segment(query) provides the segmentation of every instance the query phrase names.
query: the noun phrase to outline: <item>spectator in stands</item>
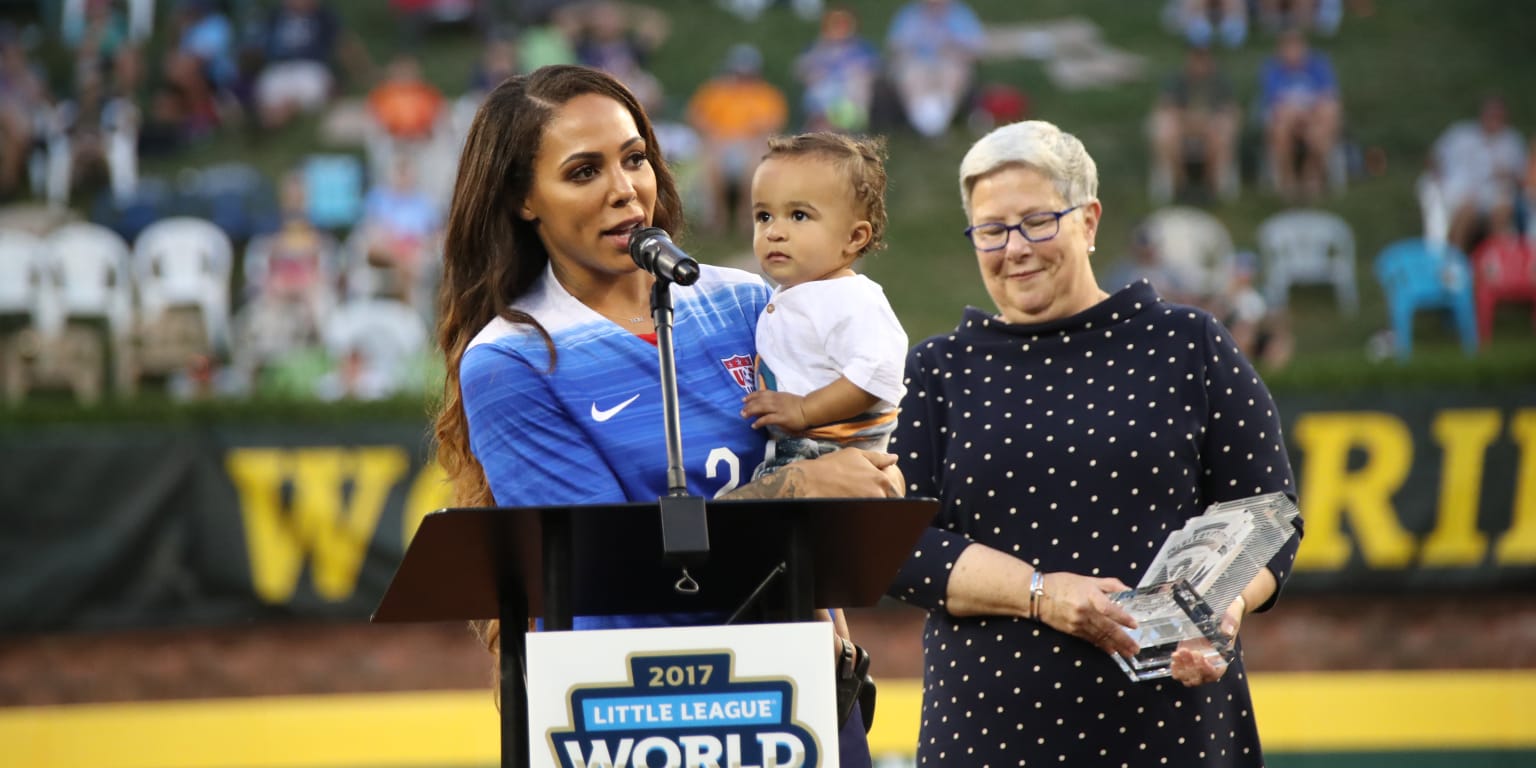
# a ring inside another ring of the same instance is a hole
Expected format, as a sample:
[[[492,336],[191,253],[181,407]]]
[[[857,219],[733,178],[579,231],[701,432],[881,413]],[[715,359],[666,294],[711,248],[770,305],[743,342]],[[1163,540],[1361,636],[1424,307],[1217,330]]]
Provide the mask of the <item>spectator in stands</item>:
[[[1166,81],[1151,120],[1151,131],[1154,172],[1153,197],[1162,204],[1175,198],[1185,187],[1185,160],[1192,149],[1201,159],[1208,190],[1225,200],[1236,196],[1236,146],[1241,114],[1231,83],[1217,67],[1210,50],[1192,45],[1186,54],[1183,68]]]
[[[301,111],[316,111],[327,104],[335,88],[338,60],[358,69],[366,69],[366,55],[354,39],[343,30],[340,19],[329,5],[319,0],[283,0],[263,25],[264,62],[256,80],[254,97],[262,126],[268,129],[284,125]]]
[[[478,102],[483,95],[488,93],[504,80],[518,72],[518,52],[516,42],[508,37],[493,35],[486,40],[480,56],[471,72],[466,95]]]
[[[1260,77],[1262,117],[1276,191],[1288,200],[1303,194],[1313,198],[1321,193],[1326,176],[1327,162],[1338,141],[1342,118],[1338,85],[1331,62],[1325,54],[1310,49],[1300,30],[1290,29],[1280,35],[1276,53],[1263,64]]]
[[[19,192],[34,139],[35,117],[48,110],[50,101],[45,79],[40,69],[30,60],[15,28],[7,24],[0,28],[0,198]]]
[[[1229,48],[1238,48],[1245,42],[1248,32],[1247,0],[1175,0],[1175,25],[1191,46],[1208,47],[1218,42]]]
[[[95,87],[106,83],[111,92],[107,95],[131,95],[137,87],[142,73],[141,53],[130,35],[127,16],[120,3],[113,0],[86,0],[78,24],[64,24],[62,31],[64,43],[74,51],[76,58],[74,80],[76,84],[91,81]]]
[[[1529,239],[1536,245],[1536,136],[1533,136],[1527,152],[1527,164],[1523,177],[1523,191],[1520,203],[1524,228]]]
[[[412,49],[419,45],[428,27],[437,24],[459,24],[474,21],[478,15],[482,21],[486,20],[477,6],[486,5],[475,0],[389,0],[389,8],[402,34],[404,48]]]
[[[239,73],[234,56],[236,48],[234,30],[229,18],[215,7],[213,0],[180,0],[175,20],[178,42],[165,53],[161,65],[162,85],[154,94],[150,112],[149,141],[152,145],[180,146],[184,142],[208,135],[225,120],[225,104],[233,104]]]
[[[867,126],[874,82],[880,71],[879,49],[857,33],[857,20],[851,9],[833,8],[822,17],[819,37],[796,61],[796,75],[805,89],[803,100],[807,130],[861,131]]]
[[[369,93],[368,105],[371,116],[391,138],[403,141],[420,141],[430,138],[445,105],[445,99],[439,90],[423,78],[419,61],[414,54],[399,53],[386,68],[385,78]]]
[[[1258,261],[1255,253],[1245,251],[1235,254],[1229,281],[1224,291],[1211,302],[1211,310],[1228,329],[1234,343],[1246,358],[1271,371],[1283,368],[1290,360],[1294,347],[1288,315],[1284,307],[1271,307],[1254,286]]]
[[[1147,281],[1159,296],[1172,303],[1199,306],[1203,304],[1206,298],[1198,286],[1190,286],[1184,272],[1169,267],[1165,262],[1148,225],[1140,224],[1132,232],[1129,258],[1112,272],[1104,284],[1107,290],[1113,291],[1143,280]]]
[[[890,73],[909,122],[920,135],[932,138],[945,133],[969,89],[976,61],[982,52],[984,32],[980,19],[970,7],[960,0],[914,0],[899,10],[891,22],[887,40]]]
[[[553,7],[558,3],[550,2],[548,7],[532,12],[524,12],[530,21],[523,26],[517,42],[519,72],[531,72],[546,65],[572,64],[576,62],[575,41],[579,36],[582,22],[581,17],[562,8]]]
[[[180,31],[177,53],[195,58],[201,72],[215,90],[225,93],[232,93],[236,90],[239,73],[235,57],[236,39],[233,25],[229,17],[217,8],[213,0],[181,0],[177,20]]]
[[[1270,31],[1291,28],[1309,30],[1325,36],[1332,36],[1341,24],[1343,15],[1343,0],[1257,0],[1258,15],[1263,26]]]
[[[784,129],[788,120],[787,102],[781,91],[761,76],[762,56],[756,48],[748,44],[738,44],[729,51],[725,64],[725,72],[703,84],[690,100],[687,111],[689,121],[700,135],[705,167],[704,181],[708,196],[707,227],[718,231],[733,225],[742,232],[750,231],[751,223],[746,215],[733,215],[732,202],[744,212],[750,199],[750,183],[758,162],[765,151],[767,137]]]
[[[100,71],[80,71],[81,76],[71,97],[60,102],[55,112],[57,128],[68,138],[70,177],[65,181],[70,191],[81,191],[87,199],[109,178],[107,146],[105,131],[114,111],[124,108],[121,104],[110,103]]]
[[[822,15],[824,5],[823,0],[717,0],[718,5],[748,22],[754,22],[770,7],[776,5],[789,5],[799,18],[806,21],[814,20]]]
[[[426,287],[431,251],[436,247],[443,223],[443,215],[437,204],[418,187],[412,158],[402,156],[397,158],[391,179],[386,183],[376,185],[366,196],[362,218],[358,226],[362,228],[364,246],[369,265],[387,270],[391,279],[382,294],[407,302],[423,310],[430,299]]]
[[[152,96],[145,139],[151,146],[150,151],[163,148],[171,150],[210,135],[221,123],[220,105],[216,94],[197,57],[178,51],[172,51],[165,56],[162,67],[162,85]]]
[[[1435,142],[1429,159],[1431,179],[1439,185],[1440,197],[1448,222],[1448,241],[1469,254],[1481,234],[1504,231],[1513,225],[1515,207],[1527,161],[1524,141],[1520,133],[1508,124],[1505,104],[1501,98],[1491,97],[1484,100],[1477,119],[1458,121],[1447,128]]]
[[[304,180],[301,173],[294,172],[283,177],[280,194],[283,222],[280,229],[264,241],[265,269],[259,281],[247,287],[253,296],[236,320],[235,364],[245,382],[254,382],[264,368],[294,354],[319,345],[321,324],[333,300],[329,283],[330,266],[326,263],[332,249],[328,236],[314,227],[307,218]]]
[[[663,89],[659,81],[644,68],[650,54],[664,42],[670,30],[670,21],[661,11],[642,5],[597,0],[568,6],[560,12],[573,14],[582,20],[579,24],[575,45],[577,63],[607,72],[625,84],[642,104],[656,105],[662,101]]]

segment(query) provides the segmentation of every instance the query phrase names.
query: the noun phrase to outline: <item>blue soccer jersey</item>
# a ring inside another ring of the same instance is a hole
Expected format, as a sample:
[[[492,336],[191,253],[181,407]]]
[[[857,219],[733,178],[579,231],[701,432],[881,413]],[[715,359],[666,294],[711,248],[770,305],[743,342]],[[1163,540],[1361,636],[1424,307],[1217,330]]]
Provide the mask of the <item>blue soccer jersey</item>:
[[[544,341],[534,329],[495,319],[473,339],[460,364],[461,388],[473,453],[483,466],[497,505],[516,506],[652,501],[667,493],[666,452],[657,348],[576,300],[547,272],[513,307],[535,318],[553,338],[558,353],[553,371]],[[754,326],[771,293],[762,279],[741,271],[705,265],[695,286],[673,288],[674,340],[684,464],[689,492],[710,499],[745,482],[765,454],[766,436],[739,415],[743,398],[753,387]],[[578,628],[673,623],[659,617],[612,617],[620,620],[578,620]]]

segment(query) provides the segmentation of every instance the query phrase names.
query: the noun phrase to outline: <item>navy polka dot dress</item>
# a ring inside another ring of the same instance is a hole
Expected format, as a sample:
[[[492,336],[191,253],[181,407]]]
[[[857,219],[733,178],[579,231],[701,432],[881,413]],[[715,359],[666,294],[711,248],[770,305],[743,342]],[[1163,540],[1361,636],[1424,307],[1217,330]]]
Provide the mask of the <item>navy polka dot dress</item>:
[[[953,617],[945,609],[947,577],[960,551],[973,541],[1012,554],[1044,570],[1117,577],[1134,587],[1168,534],[1212,503],[1274,491],[1295,492],[1276,410],[1268,391],[1220,325],[1204,311],[1165,303],[1142,281],[1071,318],[1031,325],[1010,325],[971,307],[954,333],[929,339],[914,348],[907,362],[907,394],[892,445],[913,496],[939,497],[942,508],[890,591],[893,596],[929,611],[924,633],[924,699],[917,761],[923,766],[1259,766],[1264,764],[1241,658],[1217,683],[1190,689],[1170,680],[1133,683],[1101,649],[1035,621],[1005,617]],[[1283,585],[1298,542],[1295,537],[1268,566]]]

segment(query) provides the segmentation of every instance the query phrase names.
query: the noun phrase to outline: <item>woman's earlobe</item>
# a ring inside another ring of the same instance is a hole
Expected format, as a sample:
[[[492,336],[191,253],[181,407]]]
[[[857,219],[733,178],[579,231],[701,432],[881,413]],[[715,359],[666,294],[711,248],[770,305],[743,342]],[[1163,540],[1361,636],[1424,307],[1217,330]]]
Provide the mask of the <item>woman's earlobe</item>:
[[[525,205],[519,209],[519,216],[524,220],[530,222],[537,222],[537,217],[533,211]]]

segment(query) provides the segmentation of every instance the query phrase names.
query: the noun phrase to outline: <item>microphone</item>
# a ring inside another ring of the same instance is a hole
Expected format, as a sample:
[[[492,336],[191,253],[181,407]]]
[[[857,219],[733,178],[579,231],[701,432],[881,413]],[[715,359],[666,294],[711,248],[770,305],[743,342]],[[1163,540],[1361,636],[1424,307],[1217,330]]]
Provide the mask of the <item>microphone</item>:
[[[701,276],[698,263],[675,244],[664,230],[658,227],[646,227],[633,231],[629,243],[629,250],[632,258],[639,267],[654,275],[657,279],[685,286],[693,284]]]

